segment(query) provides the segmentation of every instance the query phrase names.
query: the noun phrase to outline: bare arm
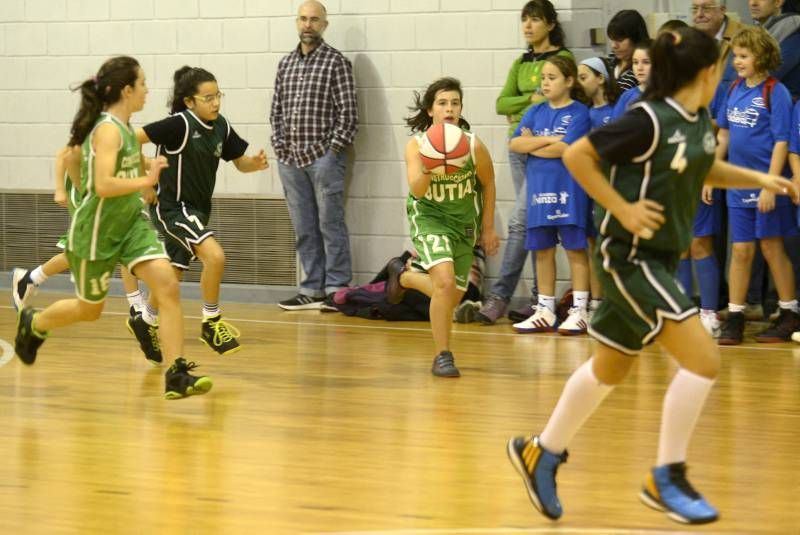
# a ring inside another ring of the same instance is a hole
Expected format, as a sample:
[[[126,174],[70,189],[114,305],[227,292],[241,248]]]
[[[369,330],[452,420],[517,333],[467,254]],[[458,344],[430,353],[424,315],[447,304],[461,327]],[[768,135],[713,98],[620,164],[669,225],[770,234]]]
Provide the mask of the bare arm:
[[[568,144],[562,141],[558,141],[532,152],[531,154],[538,157],[543,158],[549,158],[553,159],[562,158],[565,151],[566,151]]]
[[[537,136],[530,134],[528,135],[524,134],[513,138],[509,141],[509,149],[514,152],[521,153],[532,153],[537,150],[560,141],[563,136]]]
[[[138,191],[144,188],[153,186],[157,183],[161,169],[166,166],[166,159],[160,157],[152,160],[149,175],[123,179],[114,176],[117,156],[121,141],[119,132],[115,126],[110,124],[103,124],[98,127],[93,137],[93,143],[95,152],[94,171],[95,191],[99,197],[113,197],[125,195]]]
[[[496,189],[494,171],[491,156],[486,147],[476,136],[475,143],[476,173],[482,187],[483,203],[482,224],[480,241],[486,253],[490,256],[496,254],[499,247],[499,241],[494,226],[496,194]]]
[[[419,147],[416,139],[412,138],[406,145],[405,158],[407,169],[407,179],[411,195],[417,199],[423,197],[428,190],[431,181],[430,172],[423,167],[419,151]]]
[[[717,137],[716,158],[719,160],[726,160],[728,152],[730,136],[729,130],[720,128],[717,133]]]
[[[256,156],[250,156],[244,155],[232,161],[239,171],[243,173],[247,173],[267,169],[269,166],[266,155],[264,150],[262,148]]]
[[[790,153],[788,157],[791,171],[795,181],[800,181],[800,154],[794,153]]]
[[[723,188],[762,188],[771,192],[791,196],[796,203],[799,199],[797,187],[790,181],[779,176],[771,175],[734,165],[717,159],[712,166],[705,180],[705,184]]]
[[[140,127],[135,129],[135,133],[138,141],[141,146],[150,142],[150,140],[146,133],[144,129]]]
[[[575,179],[592,198],[614,216],[629,232],[647,238],[664,223],[663,206],[647,198],[634,203],[627,202],[613,187],[602,172],[600,165],[600,157],[588,138],[584,137],[568,147],[564,153],[563,160],[565,165]]]

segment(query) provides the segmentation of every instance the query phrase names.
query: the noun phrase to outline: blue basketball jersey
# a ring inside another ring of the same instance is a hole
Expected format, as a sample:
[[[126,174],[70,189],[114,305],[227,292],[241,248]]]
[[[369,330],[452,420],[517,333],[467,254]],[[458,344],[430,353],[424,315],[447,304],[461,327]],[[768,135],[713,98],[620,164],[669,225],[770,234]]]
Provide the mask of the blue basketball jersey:
[[[792,110],[791,96],[785,86],[779,83],[774,86],[768,107],[764,99],[763,82],[754,87],[749,87],[743,80],[731,89],[727,89],[723,102],[719,106],[717,120],[718,126],[729,130],[730,138],[728,153],[728,162],[762,172],[768,171],[776,142],[789,142]],[[727,189],[728,206],[756,208],[760,189]],[[776,203],[785,204],[792,202],[787,196],[776,196]],[[784,176],[789,176],[788,167],[784,171]]]
[[[790,152],[800,155],[800,100],[798,100],[794,107],[792,116],[789,149]]]
[[[561,158],[545,158],[529,155],[526,166],[528,208],[527,213],[527,227],[562,225],[574,225],[586,229],[588,218],[588,197],[566,168]],[[523,117],[514,133],[514,137],[519,136],[522,128],[529,128],[536,136],[564,135],[562,141],[569,145],[589,132],[590,128],[589,112],[586,106],[574,100],[571,104],[555,110],[547,101],[531,108]]]
[[[614,108],[613,104],[607,104],[597,107],[594,106],[589,109],[590,123],[591,130],[604,126],[609,123],[612,118]]]
[[[612,120],[622,116],[633,104],[641,99],[643,92],[638,85],[624,92],[620,97],[616,103],[612,115]]]

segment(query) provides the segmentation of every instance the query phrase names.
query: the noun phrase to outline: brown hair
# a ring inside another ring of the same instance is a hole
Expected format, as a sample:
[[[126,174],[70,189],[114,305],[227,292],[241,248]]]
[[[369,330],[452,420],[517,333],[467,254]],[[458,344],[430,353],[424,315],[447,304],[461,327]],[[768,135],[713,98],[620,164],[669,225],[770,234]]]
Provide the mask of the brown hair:
[[[545,62],[553,65],[561,72],[564,77],[573,79],[573,85],[570,91],[570,98],[587,105],[591,105],[591,100],[586,94],[578,81],[577,65],[572,58],[565,56],[555,55],[548,58]]]
[[[777,41],[767,31],[760,27],[746,27],[737,33],[732,40],[732,47],[736,47],[745,48],[752,52],[755,59],[755,68],[758,73],[766,73],[775,69],[781,64],[781,58],[780,47]]]

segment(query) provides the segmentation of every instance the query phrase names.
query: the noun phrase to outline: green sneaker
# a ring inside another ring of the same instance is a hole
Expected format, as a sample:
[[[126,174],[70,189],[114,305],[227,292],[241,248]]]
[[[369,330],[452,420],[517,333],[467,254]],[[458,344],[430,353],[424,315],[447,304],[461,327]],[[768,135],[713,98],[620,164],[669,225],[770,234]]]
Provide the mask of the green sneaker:
[[[35,362],[37,354],[39,348],[47,337],[47,333],[39,333],[33,328],[33,324],[35,317],[38,313],[31,307],[25,307],[19,312],[17,328],[17,334],[15,340],[15,353],[25,365],[31,365]]]
[[[193,362],[187,362],[184,358],[178,357],[165,373],[165,393],[164,397],[169,400],[178,399],[194,395],[199,395],[207,393],[213,387],[213,381],[207,376],[196,377],[188,373],[198,366]]]
[[[239,351],[241,347],[237,339],[240,335],[240,332],[230,324],[221,319],[221,314],[213,317],[204,319],[202,323],[201,334],[201,340],[209,347],[221,355],[227,355]]]

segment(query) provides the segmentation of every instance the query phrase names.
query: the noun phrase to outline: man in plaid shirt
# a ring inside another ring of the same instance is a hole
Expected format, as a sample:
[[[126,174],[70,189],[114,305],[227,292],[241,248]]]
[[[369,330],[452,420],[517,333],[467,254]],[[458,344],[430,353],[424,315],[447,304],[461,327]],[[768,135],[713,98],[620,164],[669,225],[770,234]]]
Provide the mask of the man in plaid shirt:
[[[349,237],[344,214],[344,180],[346,165],[346,149],[353,141],[357,131],[357,101],[351,63],[341,53],[324,42],[322,35],[328,24],[325,7],[320,2],[309,0],[300,6],[296,23],[300,39],[298,47],[281,60],[278,66],[270,117],[273,132],[271,141],[279,163],[278,169],[297,239],[296,244],[305,275],[296,296],[278,304],[284,310],[332,309],[332,295],[338,290],[349,285],[351,278],[351,263]]]

